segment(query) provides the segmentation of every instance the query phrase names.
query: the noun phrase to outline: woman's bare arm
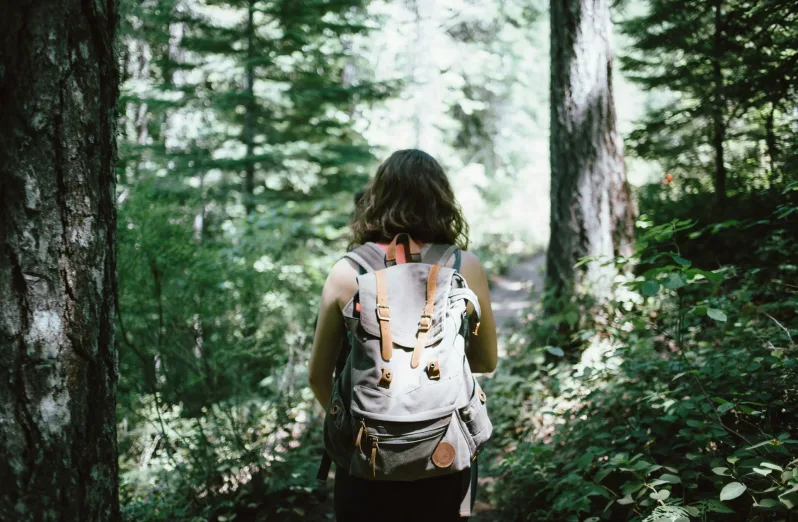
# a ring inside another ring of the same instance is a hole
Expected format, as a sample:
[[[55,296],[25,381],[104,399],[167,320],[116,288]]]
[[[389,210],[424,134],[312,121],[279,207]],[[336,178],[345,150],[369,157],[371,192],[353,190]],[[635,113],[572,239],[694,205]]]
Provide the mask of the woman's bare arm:
[[[341,311],[357,290],[357,284],[356,280],[357,272],[351,261],[342,258],[332,269],[325,283],[323,288],[313,345],[309,362],[308,375],[309,384],[316,398],[322,406],[326,408],[332,395],[333,385],[332,379],[336,363],[346,330]]]
[[[494,371],[498,362],[496,325],[492,310],[487,278],[479,259],[473,254],[463,251],[460,271],[468,284],[478,297],[481,310],[481,318],[477,336],[473,335],[473,330],[468,342],[467,357],[472,371],[476,373],[488,373]]]

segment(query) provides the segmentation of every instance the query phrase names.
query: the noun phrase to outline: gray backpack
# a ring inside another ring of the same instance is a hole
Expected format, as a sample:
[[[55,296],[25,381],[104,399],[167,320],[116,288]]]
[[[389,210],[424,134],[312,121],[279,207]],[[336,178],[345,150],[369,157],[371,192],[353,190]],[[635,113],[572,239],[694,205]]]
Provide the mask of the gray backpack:
[[[492,427],[486,408],[486,397],[472,374],[466,356],[466,345],[470,333],[467,303],[471,302],[477,315],[477,331],[480,311],[478,299],[459,272],[460,250],[454,245],[426,244],[421,252],[405,233],[393,239],[386,254],[375,243],[368,243],[345,255],[359,265],[358,292],[343,310],[351,348],[342,372],[337,376],[324,424],[324,445],[329,458],[352,475],[368,479],[410,481],[462,471],[468,468],[491,435]],[[470,516],[470,484],[464,486],[460,515]],[[396,248],[402,241],[413,262],[396,263]],[[453,255],[456,259],[454,268],[444,267]]]

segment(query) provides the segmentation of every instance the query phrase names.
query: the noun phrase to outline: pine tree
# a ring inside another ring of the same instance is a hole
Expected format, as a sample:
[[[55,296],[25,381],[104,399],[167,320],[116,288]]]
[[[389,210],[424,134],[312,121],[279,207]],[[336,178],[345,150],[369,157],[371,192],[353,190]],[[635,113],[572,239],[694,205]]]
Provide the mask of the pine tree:
[[[150,496],[152,485],[134,454],[147,429],[160,442],[149,458],[168,462],[169,472],[153,464],[152,470],[175,477],[167,497],[199,514],[217,501],[233,466],[253,475],[245,489],[262,503],[262,491],[281,471],[264,460],[273,456],[265,449],[280,428],[294,421],[297,393],[293,371],[303,366],[307,337],[312,331],[313,294],[320,288],[324,276],[316,266],[340,239],[351,207],[352,194],[367,181],[366,166],[374,161],[369,146],[354,128],[352,107],[385,97],[387,88],[350,73],[358,58],[347,49],[350,40],[368,29],[362,1],[235,1],[128,0],[125,5],[125,55],[127,81],[124,86],[120,174],[120,330],[123,401],[120,410],[137,428],[119,438],[133,449],[121,458],[123,473],[133,497],[127,508],[138,517],[135,499]],[[208,501],[197,502],[196,488],[208,493]]]
[[[649,91],[663,93],[663,100],[651,107],[645,119],[631,137],[630,144],[635,153],[643,157],[662,161],[666,170],[688,178],[710,175],[718,206],[724,208],[728,192],[743,192],[753,172],[745,159],[748,148],[764,139],[770,160],[770,173],[778,160],[779,135],[788,136],[789,115],[795,104],[796,29],[794,8],[785,0],[761,2],[750,0],[649,0],[647,14],[622,22],[622,30],[633,39],[634,51],[621,62],[629,77]],[[730,188],[728,181],[730,164],[736,179]],[[704,160],[708,151],[712,162]]]

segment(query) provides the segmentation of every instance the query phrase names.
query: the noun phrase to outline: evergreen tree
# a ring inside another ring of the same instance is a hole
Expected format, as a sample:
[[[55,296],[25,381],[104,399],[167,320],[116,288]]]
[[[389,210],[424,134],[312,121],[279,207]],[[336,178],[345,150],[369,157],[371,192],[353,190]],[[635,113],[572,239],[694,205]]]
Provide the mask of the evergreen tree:
[[[778,143],[789,131],[789,116],[795,105],[795,69],[796,43],[795,14],[789,2],[782,0],[757,1],[749,0],[691,0],[686,2],[669,0],[649,0],[647,13],[622,22],[622,30],[633,39],[634,51],[623,58],[623,66],[629,77],[647,89],[663,95],[658,104],[651,107],[646,118],[632,135],[630,141],[632,149],[643,158],[662,160],[666,171],[682,176],[697,178],[700,188],[701,174],[711,177],[718,205],[724,207],[728,191],[743,192],[751,178],[763,162],[749,160],[749,149],[759,141],[764,141],[769,159],[767,171],[772,174],[779,159]],[[727,181],[730,165],[736,178],[731,189]]]
[[[351,108],[386,96],[387,88],[347,74],[357,57],[349,53],[348,42],[369,29],[362,1],[240,1],[130,0],[124,5],[126,82],[123,86],[120,182],[120,265],[121,411],[132,427],[120,433],[128,515],[146,519],[149,510],[167,512],[183,504],[188,513],[211,513],[222,494],[241,478],[230,471],[247,469],[247,492],[262,503],[268,488],[278,489],[306,479],[308,472],[296,480],[297,466],[313,466],[310,458],[283,469],[272,462],[278,438],[304,414],[295,372],[302,371],[315,305],[309,296],[319,294],[330,246],[340,239],[351,207],[352,194],[367,181],[366,166],[374,161],[367,143],[354,128]],[[166,479],[173,485],[166,495],[156,486]]]

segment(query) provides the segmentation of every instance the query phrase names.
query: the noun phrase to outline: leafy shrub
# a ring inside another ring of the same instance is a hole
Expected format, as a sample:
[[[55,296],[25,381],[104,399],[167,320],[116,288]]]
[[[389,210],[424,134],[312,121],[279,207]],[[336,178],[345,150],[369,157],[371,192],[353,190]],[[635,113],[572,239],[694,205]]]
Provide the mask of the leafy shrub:
[[[637,521],[740,520],[785,520],[798,503],[798,349],[795,343],[797,299],[795,223],[782,212],[760,223],[743,221],[722,226],[752,240],[740,245],[759,266],[728,265],[716,270],[700,269],[685,256],[678,240],[685,239],[695,252],[717,226],[697,229],[694,222],[676,220],[658,227],[643,221],[635,256],[614,260],[619,274],[612,303],[580,318],[581,328],[570,338],[557,338],[557,323],[565,320],[563,315],[533,321],[513,340],[520,349],[489,384],[503,451],[493,498],[503,520],[568,521],[629,520]],[[571,309],[582,310],[578,302]]]

